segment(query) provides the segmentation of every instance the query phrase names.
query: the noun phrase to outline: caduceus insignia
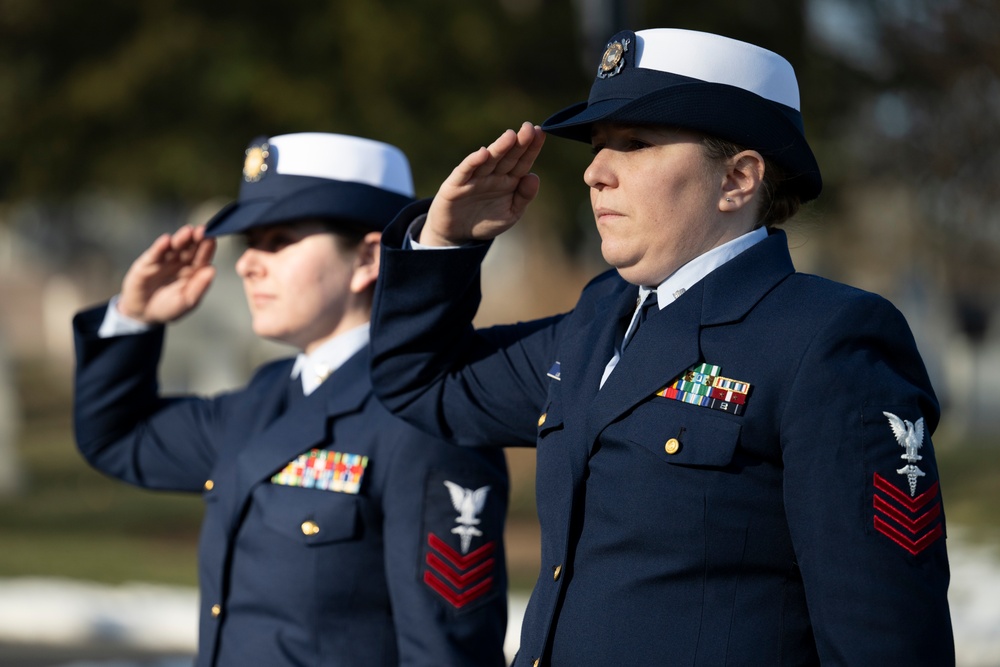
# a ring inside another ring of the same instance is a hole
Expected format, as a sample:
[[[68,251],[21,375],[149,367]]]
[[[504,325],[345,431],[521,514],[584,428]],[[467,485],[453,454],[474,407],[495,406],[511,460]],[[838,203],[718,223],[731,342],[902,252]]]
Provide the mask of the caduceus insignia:
[[[882,412],[887,418],[897,441],[905,450],[900,457],[907,461],[907,465],[897,470],[897,474],[906,475],[909,485],[911,497],[915,495],[918,478],[926,475],[915,463],[923,459],[917,451],[923,446],[924,430],[924,420],[921,416],[915,423],[901,418],[889,412]]]
[[[468,553],[472,538],[481,536],[482,532],[475,527],[481,521],[476,517],[483,510],[490,487],[485,486],[475,490],[465,488],[445,479],[444,484],[448,488],[454,508],[459,514],[455,521],[459,524],[450,531],[460,536],[462,553]]]

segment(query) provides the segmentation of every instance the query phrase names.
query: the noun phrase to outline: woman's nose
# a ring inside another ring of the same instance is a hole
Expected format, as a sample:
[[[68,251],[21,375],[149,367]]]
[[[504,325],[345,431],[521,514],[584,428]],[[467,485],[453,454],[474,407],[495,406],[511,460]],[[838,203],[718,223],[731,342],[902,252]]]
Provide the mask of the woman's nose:
[[[584,172],[584,181],[589,187],[599,189],[609,185],[614,186],[615,178],[611,165],[611,151],[605,148],[600,150],[594,155],[590,164]]]
[[[258,251],[252,248],[246,248],[236,262],[235,268],[238,275],[244,279],[253,275],[259,274],[262,266]]]

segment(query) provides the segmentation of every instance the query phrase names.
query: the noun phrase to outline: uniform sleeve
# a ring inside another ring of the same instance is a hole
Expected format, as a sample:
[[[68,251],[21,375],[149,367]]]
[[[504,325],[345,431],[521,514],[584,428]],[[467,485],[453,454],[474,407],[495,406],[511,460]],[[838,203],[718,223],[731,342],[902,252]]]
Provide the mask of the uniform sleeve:
[[[97,332],[106,308],[100,307],[77,314],[73,322],[77,360],[74,397],[74,429],[78,448],[91,465],[109,475],[135,485],[158,489],[198,491],[208,477],[215,458],[211,437],[216,407],[212,401],[193,397],[163,398],[158,393],[157,372],[164,336],[164,327],[156,327],[144,333],[100,339]]]
[[[400,249],[408,222],[427,206],[419,204],[404,211],[383,237],[382,263],[372,315],[372,382],[377,396],[389,409],[425,431],[466,446],[534,446],[537,427],[535,421],[546,395],[546,378],[562,316],[508,326],[474,330],[472,323],[480,302],[480,265],[489,247],[486,243],[442,252]]]
[[[789,388],[790,397],[781,419],[785,506],[822,665],[954,665],[955,655],[947,596],[949,577],[942,498],[931,435],[938,422],[939,409],[913,338],[901,314],[882,298],[867,294],[853,298],[818,330]]]
[[[509,490],[503,451],[461,449],[427,436],[399,422],[403,429],[383,494],[385,565],[401,665],[416,667],[464,667],[469,665],[500,667],[506,664],[503,652],[507,611],[507,585],[503,533]]]

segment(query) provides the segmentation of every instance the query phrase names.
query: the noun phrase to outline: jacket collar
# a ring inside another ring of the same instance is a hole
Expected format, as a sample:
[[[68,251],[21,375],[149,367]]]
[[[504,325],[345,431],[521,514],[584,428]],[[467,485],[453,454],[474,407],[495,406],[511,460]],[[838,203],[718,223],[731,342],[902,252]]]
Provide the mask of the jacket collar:
[[[684,371],[701,361],[700,334],[703,327],[739,321],[773,288],[794,272],[784,232],[774,230],[768,237],[710,273],[661,311],[652,313],[630,342],[628,350],[588,408],[587,417],[590,432],[595,436],[598,431],[632,407],[652,395]],[[627,289],[620,286],[614,292],[619,310],[634,305],[635,288]],[[608,358],[598,363],[603,367],[613,353],[613,344],[590,349],[606,352]],[[606,330],[613,328],[605,322],[602,326]]]
[[[300,454],[327,441],[330,418],[359,411],[372,394],[368,369],[369,355],[367,346],[348,360],[310,395],[295,403],[290,409],[279,416],[249,442],[237,457],[237,474],[238,493],[248,495],[254,484],[269,477]],[[288,381],[281,383],[284,388]]]

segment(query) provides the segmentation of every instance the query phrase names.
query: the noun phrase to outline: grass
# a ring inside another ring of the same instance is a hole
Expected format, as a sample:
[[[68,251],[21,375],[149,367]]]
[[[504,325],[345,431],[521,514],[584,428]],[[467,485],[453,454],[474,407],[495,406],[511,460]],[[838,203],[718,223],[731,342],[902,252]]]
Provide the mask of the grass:
[[[0,498],[0,577],[42,576],[75,578],[115,584],[134,580],[180,585],[196,585],[196,545],[202,510],[201,498],[176,494],[152,493],[112,480],[90,468],[76,450],[71,433],[69,382],[54,382],[36,365],[21,368],[24,417],[19,445],[21,488],[18,494]]]
[[[62,577],[116,584],[134,581],[191,586],[197,586],[197,541],[204,504],[198,495],[153,492],[126,485],[91,469],[76,450],[72,434],[69,382],[39,382],[45,374],[36,367],[24,368],[22,375],[34,378],[21,393],[26,415],[18,447],[23,484],[19,494],[0,498],[0,577]],[[511,456],[512,491],[508,556],[512,587],[530,589],[538,570],[537,524],[534,515],[533,452],[523,451]]]
[[[134,581],[195,586],[197,537],[202,513],[202,499],[193,495],[155,493],[130,487],[91,470],[76,451],[71,432],[68,384],[50,383],[23,391],[27,417],[19,444],[24,484],[20,495],[0,498],[0,574],[1,578],[28,576],[67,577],[113,584]],[[937,452],[949,525],[964,527],[963,536],[984,542],[1000,543],[1000,514],[993,509],[1000,505],[1000,457],[994,444],[985,439],[939,445]],[[534,510],[534,451],[512,449],[508,454],[512,483],[512,495],[507,537],[511,587],[530,590],[538,571],[539,554],[537,525]]]
[[[122,484],[90,469],[75,450],[67,418],[63,421],[54,419],[25,431],[20,450],[25,486],[19,495],[0,499],[0,577],[33,576],[66,577],[113,583],[139,580],[182,585],[196,585],[196,542],[202,510],[200,498],[177,495],[153,493]]]

